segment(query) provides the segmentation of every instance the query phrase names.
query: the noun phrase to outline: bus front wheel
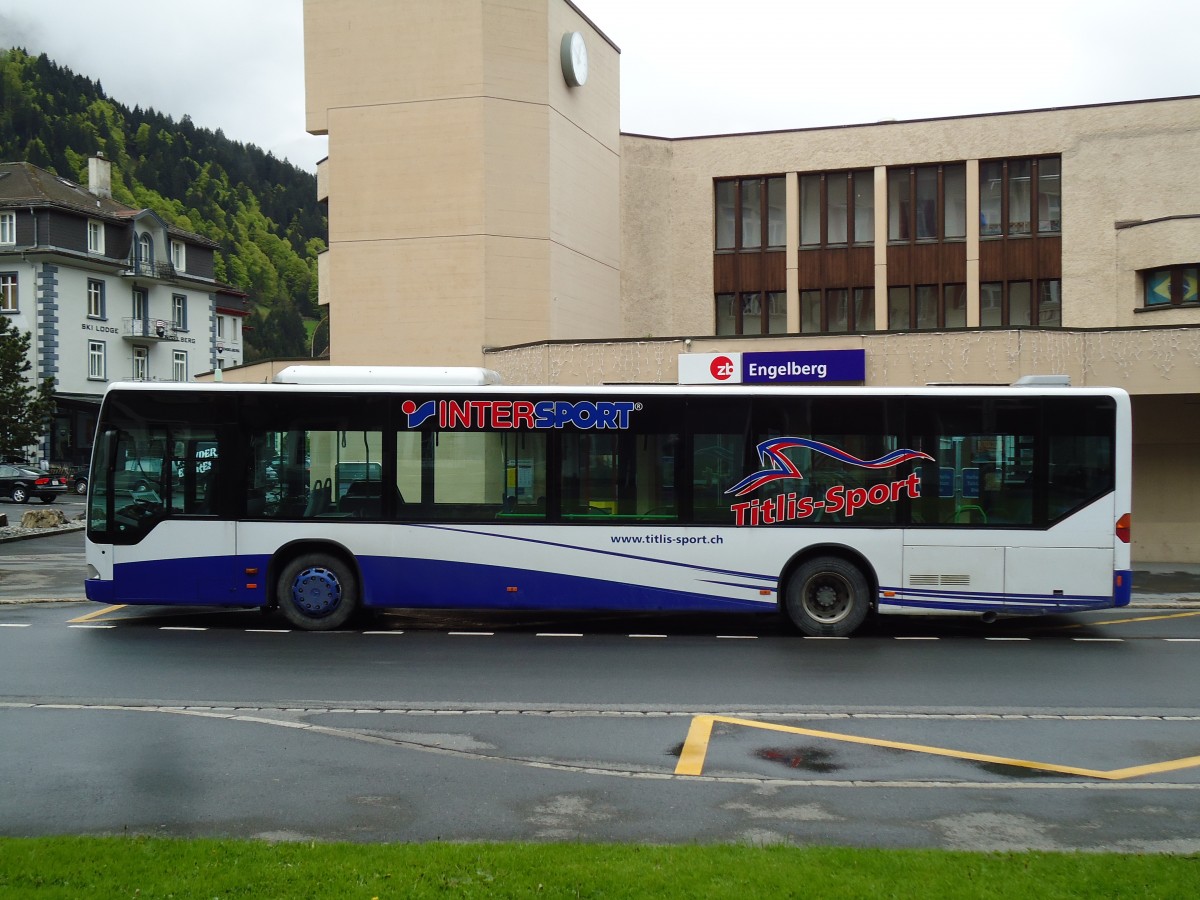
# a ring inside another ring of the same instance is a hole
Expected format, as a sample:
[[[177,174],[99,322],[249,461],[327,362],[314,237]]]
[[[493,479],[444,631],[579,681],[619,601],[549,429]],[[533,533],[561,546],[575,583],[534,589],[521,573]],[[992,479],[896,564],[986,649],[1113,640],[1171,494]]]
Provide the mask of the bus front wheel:
[[[866,618],[870,606],[868,581],[859,568],[846,560],[836,557],[818,557],[803,563],[788,580],[785,595],[785,606],[789,619],[801,633],[808,636],[831,637],[845,637],[854,632]]]
[[[357,580],[351,567],[335,557],[318,553],[310,553],[297,557],[283,568],[278,582],[277,597],[280,609],[289,623],[306,630],[331,630],[343,626],[354,613],[358,604],[358,589]]]

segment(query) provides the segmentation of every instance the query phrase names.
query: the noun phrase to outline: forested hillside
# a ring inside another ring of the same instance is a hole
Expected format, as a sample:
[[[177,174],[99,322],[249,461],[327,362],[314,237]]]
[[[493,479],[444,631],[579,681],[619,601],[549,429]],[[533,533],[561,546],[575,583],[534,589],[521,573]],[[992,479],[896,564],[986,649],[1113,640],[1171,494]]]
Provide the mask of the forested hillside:
[[[247,361],[262,357],[307,355],[311,349],[301,317],[316,319],[316,257],[325,246],[327,223],[316,198],[315,176],[252,145],[231,141],[220,132],[196,127],[186,115],[178,122],[152,109],[130,108],[106,96],[100,84],[51,61],[44,55],[33,57],[20,49],[0,50],[0,160],[28,162],[86,185],[88,157],[100,151],[112,161],[113,198],[132,207],[152,209],[170,223],[219,243],[216,277],[247,292],[255,306],[246,336]],[[320,353],[327,329],[316,338]]]

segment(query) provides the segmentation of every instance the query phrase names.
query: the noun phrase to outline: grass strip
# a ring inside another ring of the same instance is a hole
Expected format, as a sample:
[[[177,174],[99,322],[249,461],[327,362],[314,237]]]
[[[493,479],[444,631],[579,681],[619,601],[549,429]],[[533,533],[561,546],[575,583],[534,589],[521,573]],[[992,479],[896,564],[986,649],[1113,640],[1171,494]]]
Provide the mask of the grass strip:
[[[1143,855],[1091,853],[991,853],[738,846],[652,846],[560,844],[390,844],[292,843],[199,839],[62,837],[58,838],[0,838],[0,898],[275,898],[374,898],[475,897],[668,898],[743,897],[998,898],[1179,898],[1200,896],[1200,855]]]

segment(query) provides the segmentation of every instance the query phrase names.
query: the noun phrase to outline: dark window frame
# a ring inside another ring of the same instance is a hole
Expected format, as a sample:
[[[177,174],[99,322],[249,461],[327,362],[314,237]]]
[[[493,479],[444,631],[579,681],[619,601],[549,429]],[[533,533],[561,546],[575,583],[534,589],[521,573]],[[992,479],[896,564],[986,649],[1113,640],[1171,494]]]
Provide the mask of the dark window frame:
[[[107,342],[98,340],[88,340],[87,345],[87,381],[107,381]],[[99,361],[99,372],[95,371],[92,364],[94,359]]]
[[[722,292],[715,295],[714,304],[714,335],[772,335],[787,334],[786,321],[786,291],[750,290],[752,291]],[[784,308],[784,331],[770,331],[770,325],[772,321],[770,303],[771,295],[779,295],[783,298]],[[746,332],[745,300],[758,296],[759,302],[759,314],[761,330]],[[722,316],[721,305],[723,298],[732,298],[732,317],[734,331],[721,331]]]
[[[856,239],[856,225],[858,214],[854,186],[856,175],[869,174],[872,193],[874,192],[873,169],[855,169],[809,172],[799,173],[799,209],[797,242],[801,251],[855,247],[869,247],[874,245],[874,233],[873,220],[869,240],[861,241]],[[806,179],[817,179],[819,215],[819,234],[815,241],[806,241],[804,226],[804,184]],[[845,189],[845,239],[830,241],[829,236],[830,204],[829,200],[831,188],[834,184]],[[871,208],[873,216],[877,214],[878,206],[877,199],[873,194]]]
[[[0,220],[4,224],[0,231],[0,246],[11,247],[16,246],[17,242],[17,215],[15,211],[9,210],[0,211]]]
[[[188,331],[188,298],[186,294],[176,293],[172,293],[172,324],[176,331]]]
[[[966,284],[962,282],[941,282],[929,284],[901,285],[888,285],[888,332],[909,331],[927,331],[960,330],[967,328],[965,317],[962,324],[947,325],[947,290],[953,288],[961,288],[965,301]],[[931,325],[920,325],[920,310],[918,302],[918,294],[921,289],[934,291],[936,307],[936,322]],[[907,290],[909,294],[907,323],[903,325],[893,324],[892,317],[891,292],[894,290]]]
[[[106,300],[106,283],[102,280],[88,278],[86,285],[87,318],[100,321],[107,321]],[[96,312],[93,312],[92,300],[94,295],[96,299]]]
[[[818,288],[804,289],[800,291],[800,334],[863,334],[876,332],[874,313],[877,301],[874,285],[856,285],[848,288]],[[805,331],[804,299],[806,295],[817,294],[820,308],[820,331]],[[847,326],[844,330],[831,331],[829,327],[830,315],[837,298],[830,295],[844,292],[846,296],[847,312],[846,316]],[[867,328],[858,320],[858,310],[856,302],[856,291],[868,291],[871,295],[871,317]]]
[[[965,234],[946,237],[946,173],[949,168],[962,169],[965,185],[965,162],[942,162],[887,167],[887,187],[885,205],[887,220],[887,245],[906,246],[916,244],[962,244],[966,238]],[[935,172],[936,184],[936,193],[934,201],[934,235],[918,236],[918,186],[921,175],[931,171]],[[900,236],[894,236],[892,225],[892,191],[893,183],[904,185],[908,203],[901,202]],[[964,217],[966,199],[964,194]]]
[[[1156,267],[1140,271],[1139,276],[1142,282],[1141,293],[1141,306],[1135,311],[1140,312],[1177,308],[1194,308],[1200,305],[1200,292],[1195,299],[1187,299],[1187,278],[1200,279],[1200,263],[1187,264]],[[1151,279],[1163,273],[1169,273],[1169,298],[1165,301],[1150,303]]]
[[[980,239],[986,241],[1007,239],[1022,240],[1040,237],[1062,237],[1062,161],[1059,155],[1036,156],[1001,158],[981,160],[979,174]],[[1029,215],[1027,231],[1013,231],[1014,224],[1011,212],[1012,184],[1009,171],[1013,165],[1029,163]],[[991,225],[994,230],[987,230],[983,221],[985,180],[984,175],[985,167],[1000,166],[999,186],[1000,221]],[[1042,220],[1040,216],[1040,198],[1043,178],[1057,177],[1059,186],[1058,197],[1058,218]],[[1057,171],[1043,174],[1042,169],[1045,163],[1052,163]]]
[[[980,328],[986,329],[1007,328],[1061,328],[1062,296],[1061,278],[1042,279],[1018,278],[1001,281],[989,281],[980,283]],[[1029,284],[1030,322],[1013,324],[1011,320],[1011,285]],[[983,320],[982,294],[985,287],[992,285],[1001,285],[1001,321],[997,323],[985,324]],[[1056,321],[1042,322],[1044,309],[1049,309],[1056,304],[1043,303],[1044,293],[1043,286],[1058,283],[1057,312]]]
[[[765,251],[777,251],[787,249],[786,177],[781,174],[714,179],[713,196],[713,211],[714,219],[713,240],[714,252],[721,254],[732,253],[759,253]],[[719,246],[718,191],[721,185],[733,185],[733,246]],[[760,232],[758,245],[746,246],[743,224],[744,193],[751,184],[758,190]],[[771,205],[770,199],[772,181],[776,181],[784,191],[783,216],[783,242],[770,244]]]
[[[9,315],[20,313],[20,305],[19,289],[20,281],[19,272],[13,271],[0,271],[0,310],[0,314]]]

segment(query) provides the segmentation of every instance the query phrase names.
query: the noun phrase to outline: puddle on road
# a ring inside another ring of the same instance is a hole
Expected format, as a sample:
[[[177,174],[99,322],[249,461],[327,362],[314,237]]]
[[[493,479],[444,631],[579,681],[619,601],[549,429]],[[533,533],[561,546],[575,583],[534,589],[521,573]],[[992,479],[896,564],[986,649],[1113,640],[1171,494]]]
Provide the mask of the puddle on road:
[[[760,748],[752,753],[758,759],[777,763],[791,769],[820,773],[829,773],[841,770],[841,766],[832,761],[834,756],[830,751],[814,747],[801,746],[790,748]]]

